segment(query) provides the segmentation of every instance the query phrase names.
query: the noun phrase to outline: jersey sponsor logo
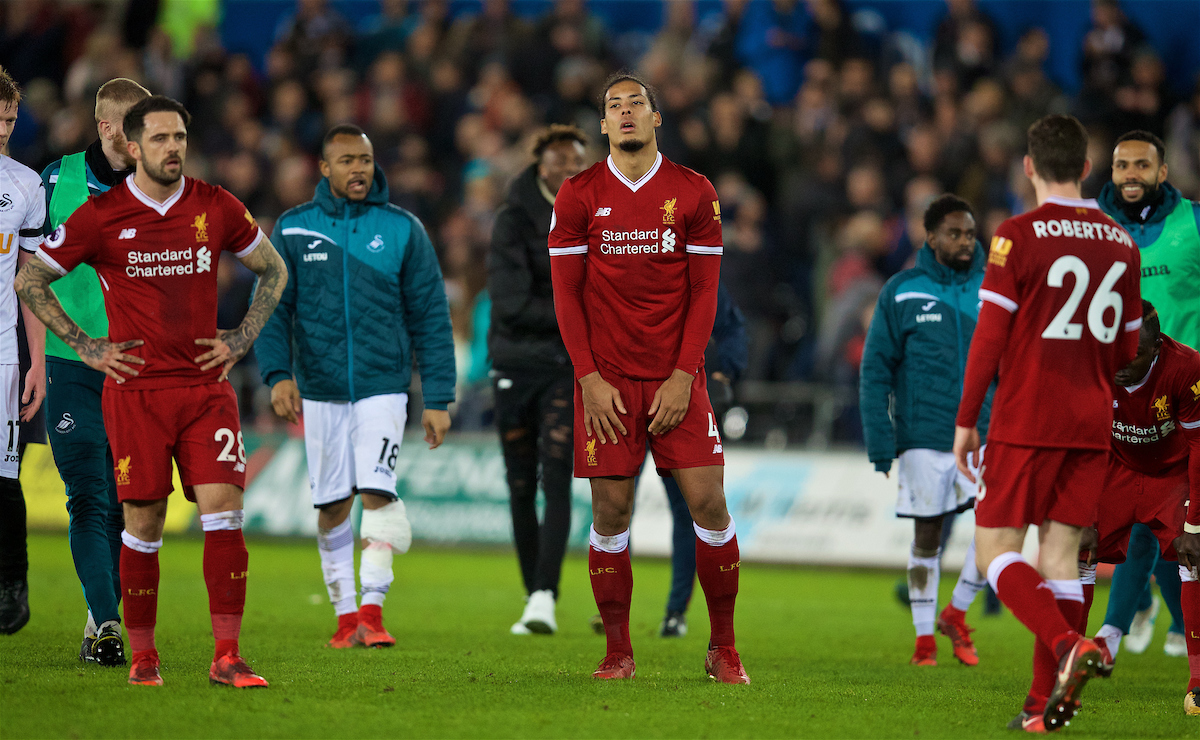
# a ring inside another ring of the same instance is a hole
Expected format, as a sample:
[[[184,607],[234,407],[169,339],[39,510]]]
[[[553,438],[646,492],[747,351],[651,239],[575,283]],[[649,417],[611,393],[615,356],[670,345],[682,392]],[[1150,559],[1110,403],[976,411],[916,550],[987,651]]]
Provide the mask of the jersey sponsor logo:
[[[1001,267],[1005,266],[1008,255],[1012,248],[1013,241],[999,236],[994,236],[990,245],[988,263]]]
[[[1035,221],[1031,224],[1036,238],[1063,237],[1092,240],[1101,240],[1112,241],[1132,247],[1133,243],[1128,234],[1118,227],[1114,227],[1108,224],[1088,221],[1061,219],[1052,219],[1043,221]]]
[[[126,254],[129,264],[126,268],[126,276],[148,278],[181,275],[191,275],[195,270],[192,247],[182,250],[165,250],[158,252],[131,251]],[[207,251],[204,247],[200,251]]]
[[[131,456],[126,456],[123,458],[118,459],[114,468],[115,479],[118,486],[129,485],[131,481],[130,480]]]
[[[196,269],[197,273],[206,272],[210,271],[212,258],[210,250],[206,247],[201,247],[197,252],[197,256]]]
[[[1154,443],[1166,438],[1176,427],[1174,421],[1168,418],[1160,427],[1155,426],[1143,427],[1114,420],[1112,427],[1112,437],[1117,441],[1133,445],[1141,445]]]
[[[660,207],[663,212],[663,224],[675,224],[675,219],[677,202],[677,198],[670,198],[672,199],[665,200],[663,205]]]
[[[716,222],[721,223],[721,214],[719,201],[712,201],[712,205],[714,212],[713,220],[718,221]]]
[[[1141,278],[1170,275],[1169,265],[1158,265],[1156,266],[1146,266],[1141,268]]]
[[[73,431],[76,427],[76,423],[70,413],[64,413],[55,428],[56,432],[62,434],[67,434]]]
[[[125,240],[132,239],[136,237],[136,228],[125,228],[120,231],[118,238],[118,240]]]
[[[203,242],[208,240],[207,225],[207,213],[205,212],[195,217],[192,227],[196,229],[196,242]]]
[[[1194,395],[1194,399],[1200,399],[1200,381],[1190,387],[1190,389]]]
[[[367,246],[368,251],[375,253],[381,252],[384,248],[385,244],[381,234],[376,234],[372,240]]]
[[[11,252],[12,243],[17,235],[13,233],[6,234],[0,234],[0,254],[7,254]]]
[[[673,231],[669,228],[664,231],[662,241],[662,253],[674,252],[677,239]]]
[[[942,316],[940,313],[936,314],[925,313],[916,316],[915,319],[917,323],[938,322],[942,322]]]
[[[596,439],[592,438],[585,443],[586,463],[589,466],[594,467],[598,465],[596,454]]]
[[[676,237],[670,229],[663,230],[653,229],[651,230],[639,230],[621,231],[603,230],[601,234],[602,242],[600,246],[601,253],[616,255],[639,254],[657,254],[661,252],[673,252],[676,244]]]
[[[59,247],[64,243],[66,234],[65,228],[65,224],[60,224],[44,241],[45,246],[51,249],[55,249]]]
[[[328,254],[323,252],[319,253],[309,253],[304,255],[303,261],[308,262],[314,262],[318,261],[323,262],[328,260]]]
[[[594,217],[605,217],[611,215],[612,207],[600,207],[595,211]]]

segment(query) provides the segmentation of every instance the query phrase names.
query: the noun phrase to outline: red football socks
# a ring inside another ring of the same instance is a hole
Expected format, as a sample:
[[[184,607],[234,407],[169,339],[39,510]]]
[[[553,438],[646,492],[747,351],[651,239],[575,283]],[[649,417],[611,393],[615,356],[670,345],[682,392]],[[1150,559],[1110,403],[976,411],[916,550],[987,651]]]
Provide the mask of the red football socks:
[[[157,593],[159,585],[159,563],[157,551],[150,553],[139,552],[123,544],[121,551],[119,567],[123,596],[124,623],[129,635],[131,652],[135,653],[155,649],[154,635],[157,609]]]
[[[1084,601],[1082,607],[1082,614],[1080,620],[1075,626],[1076,631],[1081,635],[1087,636],[1087,627],[1090,611],[1094,598],[1095,585],[1094,584],[1083,584]],[[1061,603],[1059,601],[1061,611]]]
[[[1018,560],[1004,567],[997,579],[997,595],[1019,621],[1058,656],[1073,645],[1078,636],[1073,627],[1079,616],[1077,611],[1070,612],[1074,618],[1068,619],[1060,608],[1061,602],[1056,600],[1053,591],[1037,571],[1026,562]],[[1082,608],[1082,603],[1074,602],[1076,610]]]
[[[205,532],[205,542],[203,558],[203,570],[209,596],[210,611],[216,644],[214,660],[226,654],[237,654],[240,630],[245,601],[248,570],[248,555],[242,531],[237,530],[216,530]]]
[[[1200,581],[1184,581],[1181,585],[1181,605],[1184,616],[1184,627],[1190,673],[1188,691],[1200,687]]]
[[[619,553],[609,553],[589,546],[589,568],[591,584],[597,605],[604,625],[607,638],[607,653],[633,655],[630,637],[629,618],[633,582],[629,551],[627,547]]]
[[[736,598],[738,591],[740,564],[740,555],[736,535],[727,543],[717,546],[710,545],[697,538],[696,543],[696,572],[707,602],[711,626],[710,639],[712,646],[735,647],[734,616]]]

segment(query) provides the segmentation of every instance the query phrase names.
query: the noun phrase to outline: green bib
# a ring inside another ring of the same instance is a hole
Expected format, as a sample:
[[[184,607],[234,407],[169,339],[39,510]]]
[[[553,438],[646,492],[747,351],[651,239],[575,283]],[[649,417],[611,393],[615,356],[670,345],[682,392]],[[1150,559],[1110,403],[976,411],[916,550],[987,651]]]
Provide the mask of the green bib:
[[[65,276],[54,282],[52,288],[67,314],[91,337],[105,337],[109,332],[103,294],[97,273],[88,265],[80,264]],[[58,176],[48,208],[48,216],[52,227],[57,229],[89,196],[84,152],[62,157]],[[45,351],[47,355],[81,362],[78,354],[52,332],[47,331]]]
[[[1162,233],[1152,244],[1141,249],[1141,294],[1154,305],[1159,315],[1162,331],[1171,337],[1193,348],[1200,348],[1200,236],[1190,200],[1183,198],[1166,218]]]

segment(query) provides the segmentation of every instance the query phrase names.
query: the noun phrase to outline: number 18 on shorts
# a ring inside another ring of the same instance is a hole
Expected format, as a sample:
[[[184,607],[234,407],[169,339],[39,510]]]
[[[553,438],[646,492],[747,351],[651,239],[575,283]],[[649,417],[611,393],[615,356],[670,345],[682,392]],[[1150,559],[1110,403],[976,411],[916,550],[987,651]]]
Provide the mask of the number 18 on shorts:
[[[396,468],[407,417],[407,393],[372,396],[352,403],[303,400],[303,411],[305,419],[305,440],[310,482],[314,506],[318,507],[348,498],[355,492],[368,492],[392,498],[396,497]]]

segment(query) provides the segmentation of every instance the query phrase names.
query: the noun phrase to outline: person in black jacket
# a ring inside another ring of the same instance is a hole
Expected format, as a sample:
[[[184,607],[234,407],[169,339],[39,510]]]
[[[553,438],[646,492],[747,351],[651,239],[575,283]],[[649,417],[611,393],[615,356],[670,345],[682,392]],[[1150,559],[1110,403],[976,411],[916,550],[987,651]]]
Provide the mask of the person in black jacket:
[[[488,265],[488,293],[493,301],[488,346],[492,361],[496,419],[506,466],[515,543],[528,600],[522,617],[510,630],[515,634],[556,632],[555,610],[561,569],[570,529],[571,505],[574,371],[556,322],[547,243],[555,196],[564,181],[585,169],[586,135],[575,126],[552,125],[537,138],[533,150],[536,161],[513,182],[506,203],[496,216]],[[544,520],[538,524],[536,502],[539,476],[545,496]]]

